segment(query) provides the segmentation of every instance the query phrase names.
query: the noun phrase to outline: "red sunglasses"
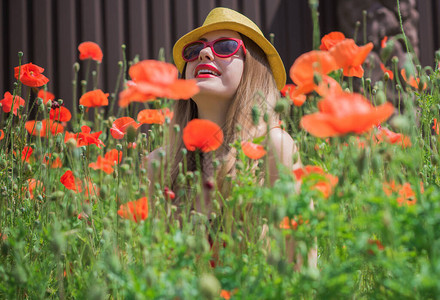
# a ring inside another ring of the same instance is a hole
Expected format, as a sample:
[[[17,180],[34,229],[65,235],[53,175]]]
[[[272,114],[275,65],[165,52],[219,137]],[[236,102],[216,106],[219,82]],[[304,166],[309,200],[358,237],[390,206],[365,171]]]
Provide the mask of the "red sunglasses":
[[[201,40],[189,43],[183,48],[182,55],[183,59],[187,62],[193,61],[198,58],[201,51],[202,50],[207,47],[210,47],[214,54],[219,57],[224,58],[229,57],[237,53],[241,46],[246,56],[246,49],[242,40],[233,38],[220,38],[210,42],[203,41]]]

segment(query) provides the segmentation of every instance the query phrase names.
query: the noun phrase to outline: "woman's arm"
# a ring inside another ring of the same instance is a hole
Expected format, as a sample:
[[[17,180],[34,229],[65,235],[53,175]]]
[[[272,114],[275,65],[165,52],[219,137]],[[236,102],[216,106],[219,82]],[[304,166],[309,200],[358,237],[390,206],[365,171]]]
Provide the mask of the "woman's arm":
[[[293,170],[301,167],[301,161],[299,155],[298,147],[290,135],[285,131],[280,128],[272,128],[269,132],[268,158],[269,170],[269,174],[270,182],[273,184],[279,177],[277,164],[281,164],[287,168]]]

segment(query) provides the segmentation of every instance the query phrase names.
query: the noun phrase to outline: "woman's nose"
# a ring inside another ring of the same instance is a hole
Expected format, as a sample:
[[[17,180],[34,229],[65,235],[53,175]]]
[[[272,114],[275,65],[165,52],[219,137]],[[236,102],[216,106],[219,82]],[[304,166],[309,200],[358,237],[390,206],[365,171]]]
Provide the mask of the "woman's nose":
[[[211,47],[207,46],[200,51],[199,56],[199,60],[201,61],[205,59],[210,60],[210,61],[214,60],[214,55],[212,50]]]

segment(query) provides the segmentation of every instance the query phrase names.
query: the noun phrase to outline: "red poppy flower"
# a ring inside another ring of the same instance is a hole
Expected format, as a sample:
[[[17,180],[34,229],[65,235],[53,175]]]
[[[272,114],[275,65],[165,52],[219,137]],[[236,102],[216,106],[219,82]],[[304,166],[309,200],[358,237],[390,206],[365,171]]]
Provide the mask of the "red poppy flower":
[[[297,86],[297,88],[290,92],[294,92],[294,95],[305,94],[309,93],[314,90],[315,85],[314,76],[317,75],[323,76],[339,68],[335,61],[333,57],[329,52],[313,50],[304,54],[297,58],[290,69],[289,73],[292,80]]]
[[[61,168],[62,166],[62,162],[60,158],[58,157],[57,157],[52,161],[52,165],[51,163],[50,168]],[[49,165],[51,161],[52,154],[50,153],[48,154],[46,154],[43,159],[43,163],[46,163],[44,164]]]
[[[253,159],[257,159],[255,160],[262,158],[266,153],[266,151],[262,145],[251,143],[253,142],[243,141],[242,140],[241,145],[242,149],[245,155],[250,158]]]
[[[94,196],[98,197],[100,192],[100,190],[98,186],[92,182],[93,181],[88,180],[85,185],[84,194],[85,201],[88,202],[90,197]]]
[[[220,293],[220,297],[226,300],[232,299],[231,298],[231,292],[226,290],[224,290],[222,289]]]
[[[376,135],[378,142],[385,141],[391,144],[399,144],[404,148],[411,146],[411,142],[410,138],[400,133],[396,133],[386,128],[381,127]]]
[[[91,59],[102,63],[103,55],[102,51],[99,45],[93,42],[88,41],[81,43],[78,47],[78,49],[80,53],[79,58],[81,60]]]
[[[148,201],[147,197],[143,197],[135,201],[131,201],[127,203],[121,205],[119,210],[118,211],[118,215],[125,219],[129,219],[138,222],[142,220],[145,220],[148,216]]]
[[[167,117],[171,120],[173,116],[173,112],[171,112],[167,107],[165,110],[151,109],[145,109],[139,112],[137,118],[138,122],[142,123],[143,124],[162,124],[165,122],[165,118]]]
[[[122,159],[122,151],[119,151],[115,149],[113,149],[109,151],[105,154],[105,159],[106,159],[112,162],[112,163],[117,162],[115,163],[120,163]]]
[[[13,105],[13,114],[17,116],[17,110],[18,110],[20,106],[24,106],[25,104],[25,100],[19,96],[15,96],[13,101],[13,96],[10,92],[6,92],[4,93],[4,97],[0,102],[2,108],[5,113],[9,113],[11,110]]]
[[[432,130],[433,128],[438,136],[440,131],[439,124],[437,123],[437,119],[435,118],[433,119],[434,125],[432,126]]]
[[[94,144],[99,148],[101,149],[101,146],[105,146],[103,142],[99,139],[100,134],[101,135],[102,131],[91,133],[91,128],[87,126],[82,126],[81,128],[81,132],[78,133],[76,137],[77,145],[77,147],[86,146],[93,144]]]
[[[0,139],[1,141],[4,137],[4,131],[0,129]]]
[[[155,100],[156,98],[154,95],[150,94],[145,94],[137,90],[137,86],[135,82],[133,81],[129,81],[126,83],[128,88],[119,93],[119,99],[119,103],[118,101],[120,107],[127,107],[130,103],[135,102],[142,102],[142,103]]]
[[[318,103],[319,112],[304,116],[300,122],[302,127],[314,136],[323,138],[327,137],[344,135],[352,132],[359,134],[367,131],[375,125],[379,124],[390,117],[394,110],[393,105],[389,102],[377,107],[373,107],[368,100],[359,94],[342,92],[330,94]]]
[[[389,36],[384,36],[384,37],[381,41],[381,48],[385,48],[387,43],[388,37]]]
[[[99,89],[87,92],[80,97],[79,104],[82,105],[86,107],[92,107],[107,106],[108,104],[108,99],[109,93],[103,93],[103,91]]]
[[[332,175],[324,172],[319,166],[314,166],[308,165],[303,168],[299,168],[292,171],[295,176],[296,180],[302,182],[303,178],[307,178],[310,174],[317,174],[322,179],[317,179],[313,178],[313,185],[312,189],[320,191],[325,198],[329,198],[328,197],[331,193],[333,188],[338,182],[338,177]]]
[[[99,155],[96,162],[89,163],[89,167],[95,170],[101,170],[108,174],[112,174],[114,170],[113,167],[116,163],[120,163],[122,158],[122,151],[119,151],[115,149],[113,149],[105,154],[104,159],[103,157]]]
[[[143,124],[135,123],[137,122],[133,119],[129,117],[122,117],[117,119],[113,122],[112,127],[110,130],[112,137],[116,139],[122,139],[125,135],[128,129],[131,127],[136,130]]]
[[[114,169],[113,168],[113,163],[99,155],[96,162],[93,162],[89,164],[89,167],[95,170],[101,170],[108,174],[109,174],[113,173]]]
[[[175,199],[175,193],[167,187],[165,187],[164,190],[164,195],[167,200],[171,200]]]
[[[414,78],[413,74],[412,76],[411,74],[409,78],[407,78],[405,69],[402,69],[401,72],[401,74],[406,83],[412,87],[419,90],[420,78]],[[427,85],[428,84],[424,83],[422,90],[426,89]]]
[[[29,162],[29,159],[33,152],[33,148],[28,146],[25,146],[22,151],[22,155],[21,160],[24,161]]]
[[[321,80],[317,86],[316,84],[314,89],[320,96],[325,97],[330,94],[333,93],[339,93],[343,91],[341,86],[340,85],[336,80],[329,76],[325,75],[321,76]]]
[[[144,102],[146,98],[147,101],[157,97],[161,97],[175,99],[188,99],[200,91],[195,80],[190,80],[178,79],[178,72],[176,67],[172,64],[153,60],[144,60],[130,67],[129,73],[134,83],[131,83],[128,87],[129,91],[123,92],[120,95],[119,106],[125,107],[132,101]]]
[[[61,122],[66,122],[70,121],[71,117],[71,114],[69,110],[63,106],[58,107],[60,108],[51,109],[49,114],[50,116],[50,120],[53,120]]]
[[[22,65],[19,67],[15,67],[14,70],[14,74],[15,78],[20,80],[24,85],[31,87],[40,87],[46,84],[49,80],[48,78],[41,74],[44,70],[45,69],[31,63],[26,64]]]
[[[379,251],[383,251],[384,250],[384,246],[383,245],[379,240],[375,239],[369,239],[368,242],[369,245],[376,245],[376,246]],[[374,255],[374,253],[373,249],[369,248],[367,252],[371,255]]]
[[[399,205],[400,206],[402,206],[405,202],[408,206],[415,205],[417,201],[417,200],[415,196],[415,192],[412,189],[410,184],[408,183],[404,183],[403,185],[399,184],[396,184],[394,180],[392,181],[383,183],[383,189],[386,195],[390,196],[394,193],[398,193],[397,201]],[[421,188],[421,192],[422,194],[424,190],[423,188],[423,184],[422,182],[420,184]]]
[[[219,126],[215,123],[211,121],[202,119],[194,119],[189,122],[183,130],[183,141],[186,147],[190,151],[194,151],[199,148],[202,152],[209,152],[215,150],[220,147],[223,142],[223,132]]]
[[[362,65],[364,61],[373,48],[375,46],[370,42],[364,46],[360,47],[355,44],[354,40],[350,39],[347,39],[336,44],[329,52],[334,58],[339,67],[339,68],[343,68],[343,72],[344,76],[352,76],[362,78],[364,71]]]
[[[343,33],[339,32],[331,32],[323,37],[321,40],[320,50],[326,51],[330,50],[333,46],[342,41],[345,40],[345,36]]]
[[[81,180],[78,179],[74,177],[73,172],[70,170],[68,170],[61,176],[60,181],[67,189],[72,190],[77,193],[82,192],[82,185]]]
[[[282,96],[285,97],[287,97],[286,96],[290,98],[295,106],[302,106],[304,103],[306,99],[306,96],[303,94],[297,94],[296,86],[293,84],[286,84],[284,88],[280,91]]]
[[[296,230],[298,226],[298,223],[293,219],[291,219],[286,216],[287,217],[284,217],[282,221],[279,225],[279,228],[282,229],[292,229]]]
[[[44,90],[45,89],[40,89],[38,92],[37,97],[41,98],[43,100],[43,104],[46,104],[49,100],[53,101],[55,99],[55,95],[49,92]]]
[[[38,121],[34,120],[33,120],[25,122],[25,127],[29,134],[36,136],[38,135],[41,137],[46,137],[47,127],[46,129],[47,124],[47,120]],[[63,133],[64,131],[64,126],[61,124],[57,122],[50,120],[49,121],[49,126],[50,126],[49,130],[52,135],[55,135],[59,133]],[[41,124],[41,128],[39,134],[38,134],[37,130],[37,126],[40,126]]]
[[[45,189],[42,182],[33,178],[27,180],[27,185],[30,196],[30,199],[34,199],[34,192],[44,192]]]
[[[310,222],[307,220],[304,221],[301,215],[297,216],[299,217],[296,216],[292,219],[288,218],[287,216],[283,218],[282,222],[279,224],[279,228],[282,229],[292,229],[296,230],[298,226],[299,225],[305,223],[303,224],[307,224]]]
[[[383,63],[380,63],[380,67],[384,73],[384,74],[386,73],[388,74],[390,79],[392,80],[394,79],[394,75],[392,71],[389,69],[387,69]]]

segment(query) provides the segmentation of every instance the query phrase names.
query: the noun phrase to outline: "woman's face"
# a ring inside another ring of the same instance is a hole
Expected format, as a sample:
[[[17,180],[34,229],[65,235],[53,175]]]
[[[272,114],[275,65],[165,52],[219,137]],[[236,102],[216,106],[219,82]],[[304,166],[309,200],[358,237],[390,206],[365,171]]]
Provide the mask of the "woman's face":
[[[244,52],[242,48],[236,53],[230,57],[222,58],[215,55],[210,47],[208,46],[201,50],[197,59],[187,63],[185,75],[185,79],[195,79],[201,91],[193,98],[197,103],[197,98],[206,97],[206,96],[229,100],[231,100],[237,89],[243,73],[244,63]],[[210,42],[225,37],[240,39],[242,38],[237,32],[229,30],[217,30],[201,36],[199,40]],[[209,70],[212,72],[205,72],[202,70]]]

